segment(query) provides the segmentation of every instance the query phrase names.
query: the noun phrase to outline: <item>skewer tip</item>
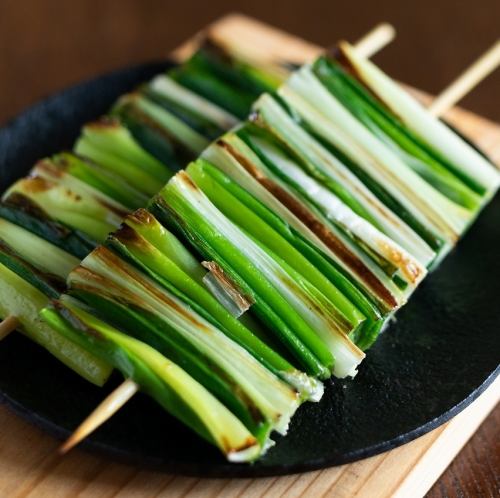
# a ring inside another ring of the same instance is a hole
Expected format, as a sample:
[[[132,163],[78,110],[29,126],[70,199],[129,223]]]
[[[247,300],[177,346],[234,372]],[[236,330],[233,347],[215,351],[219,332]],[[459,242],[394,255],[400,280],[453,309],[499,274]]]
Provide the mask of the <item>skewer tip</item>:
[[[99,427],[110,418],[138,392],[139,387],[132,379],[127,379],[101,402],[91,414],[87,417],[67,440],[59,447],[58,452],[61,456],[68,452]]]
[[[356,51],[363,57],[369,58],[388,44],[393,41],[396,35],[396,31],[393,25],[392,24],[385,22],[378,24],[355,43]]]
[[[500,38],[455,80],[437,96],[429,106],[428,111],[432,114],[437,117],[441,116],[456,104],[468,93],[500,65]]]

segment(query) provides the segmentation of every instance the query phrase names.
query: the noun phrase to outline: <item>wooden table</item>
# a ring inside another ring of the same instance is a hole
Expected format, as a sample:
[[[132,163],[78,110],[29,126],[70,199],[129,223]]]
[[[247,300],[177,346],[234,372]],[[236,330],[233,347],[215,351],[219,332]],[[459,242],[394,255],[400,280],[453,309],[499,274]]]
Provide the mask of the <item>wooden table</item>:
[[[318,471],[276,478],[246,479],[209,479],[191,478],[141,470],[133,467],[110,462],[105,459],[85,453],[77,449],[63,458],[56,453],[58,442],[0,407],[0,497],[58,498],[98,498],[119,497],[123,498],[144,497],[181,498],[191,497],[210,498],[284,498],[303,497],[317,498],[323,496],[339,498],[417,498],[425,493],[470,436],[498,399],[500,392],[500,378],[479,399],[450,422],[408,444],[377,456],[347,465]],[[464,464],[455,464],[428,496],[465,497],[495,496],[494,483],[487,489],[482,479],[485,470],[479,468],[475,450],[466,448],[464,461],[471,463],[476,472],[465,481]],[[484,429],[476,436],[480,442],[485,436]],[[491,420],[498,422],[498,413]]]
[[[452,422],[405,446],[382,455],[347,466],[290,477],[253,480],[199,480],[152,473],[116,464],[76,451],[63,460],[54,453],[57,443],[7,412],[5,408],[0,408],[0,496],[103,496],[196,496],[318,496],[335,492],[335,496],[390,496],[397,492],[402,496],[416,496],[425,492],[439,475],[450,460],[474,431],[498,398],[499,384],[486,397]],[[498,407],[441,479],[429,492],[429,496],[494,496],[498,489],[499,460],[498,453],[498,425],[500,411]],[[288,53],[293,52],[295,60],[311,58],[319,47],[249,23],[245,19],[234,18],[216,26],[220,36],[231,36],[236,27],[240,40],[245,22],[247,31],[263,30],[268,37],[265,46],[269,50],[269,36]],[[458,110],[450,113],[451,120],[474,138],[499,161],[500,157],[500,132],[498,127],[470,114]],[[193,48],[189,43],[178,52],[181,56]]]

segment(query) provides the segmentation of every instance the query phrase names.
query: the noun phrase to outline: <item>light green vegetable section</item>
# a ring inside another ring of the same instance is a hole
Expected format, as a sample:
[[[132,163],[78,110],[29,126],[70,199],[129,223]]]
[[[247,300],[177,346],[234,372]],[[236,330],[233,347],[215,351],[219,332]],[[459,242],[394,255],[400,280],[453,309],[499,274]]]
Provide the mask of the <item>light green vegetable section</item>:
[[[42,320],[39,315],[40,310],[49,304],[47,297],[0,263],[0,318],[4,319],[8,316],[15,316],[21,323],[23,332],[31,339],[39,344],[70,368],[89,381],[99,386],[103,385],[111,373],[112,368],[104,361],[98,359],[86,349],[75,344],[61,335]]]

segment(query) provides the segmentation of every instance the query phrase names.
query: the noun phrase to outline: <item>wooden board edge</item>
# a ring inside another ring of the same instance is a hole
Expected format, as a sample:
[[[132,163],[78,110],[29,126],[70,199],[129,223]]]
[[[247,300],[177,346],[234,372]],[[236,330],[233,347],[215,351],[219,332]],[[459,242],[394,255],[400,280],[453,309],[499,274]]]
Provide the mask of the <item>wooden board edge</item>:
[[[391,498],[405,498],[409,496],[424,496],[445,470],[491,412],[500,401],[500,377],[497,377],[489,387],[468,407],[449,422],[436,440],[406,476]]]

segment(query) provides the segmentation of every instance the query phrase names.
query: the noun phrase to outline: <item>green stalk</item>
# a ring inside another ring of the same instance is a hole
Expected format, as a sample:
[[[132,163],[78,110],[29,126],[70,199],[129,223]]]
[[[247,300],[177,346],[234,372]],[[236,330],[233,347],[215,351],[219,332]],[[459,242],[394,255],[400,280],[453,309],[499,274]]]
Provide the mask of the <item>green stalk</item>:
[[[320,57],[313,65],[313,73],[332,94],[373,133],[388,145],[404,162],[415,170],[418,174],[442,193],[455,202],[471,210],[477,209],[481,202],[479,195],[450,170],[446,163],[435,158],[422,141],[392,113],[368,93],[353,77],[349,75],[338,65],[324,57]]]
[[[191,240],[196,239],[199,248],[211,253],[210,257],[218,263],[254,299],[256,311],[263,311],[262,304],[274,310],[275,314],[270,321],[273,327],[300,361],[307,364],[307,369],[313,366],[310,354],[304,356],[303,352],[306,347],[325,367],[332,368],[333,353],[336,355],[335,374],[340,376],[353,375],[358,364],[363,356],[347,338],[343,332],[346,320],[333,310],[327,300],[319,291],[284,262],[264,248],[230,222],[193,183],[185,173],[178,173],[159,194],[173,216],[188,233]],[[205,218],[200,216],[199,212],[204,212]],[[282,327],[283,322],[287,328]]]
[[[188,167],[186,171],[189,176],[211,201],[225,216],[273,253],[278,254],[280,258],[317,288],[345,318],[349,321],[351,329],[355,329],[366,317],[305,257],[289,243],[277,232],[228,190],[226,186],[230,183],[234,193],[237,185],[219,170],[205,160],[200,159]],[[237,194],[244,195],[244,191],[240,189]]]
[[[255,301],[252,310],[256,315],[268,328],[280,342],[282,342],[308,374],[325,378],[329,377],[329,369],[323,365],[295,334],[288,324],[280,316],[282,307],[287,305],[282,302],[278,296],[274,296],[274,288],[265,289],[270,293],[263,298],[256,299],[256,294],[235,270],[222,257],[208,242],[204,234],[200,234],[198,229],[192,229],[185,223],[177,221],[173,216],[173,211],[159,196],[151,206],[157,216],[164,222],[171,225],[183,235],[204,258],[215,261],[232,280],[238,284],[241,289]],[[247,259],[242,256],[236,261],[231,257],[231,263],[240,272],[243,265],[250,266]],[[273,302],[268,302],[270,296],[279,300],[279,308],[277,312]],[[332,362],[331,356],[325,351],[326,358],[330,366]],[[262,278],[261,274],[257,274],[255,268],[251,267],[256,277]],[[217,236],[216,232],[212,230],[209,236]],[[309,330],[313,341],[316,340]],[[175,217],[180,218],[176,212]]]
[[[315,212],[320,217],[323,224],[329,226],[330,231],[348,247],[353,254],[380,282],[397,299],[400,305],[404,303],[411,292],[418,284],[426,274],[426,269],[413,256],[367,221],[355,213],[332,192],[305,172],[299,165],[271,142],[257,136],[247,135],[247,138],[277,175],[291,188],[297,201],[302,203],[304,209]],[[396,278],[406,282],[406,289],[400,293],[395,282]]]
[[[75,145],[74,149],[76,153],[90,159],[112,173],[120,175],[125,181],[139,189],[145,194],[150,196],[158,191],[171,175],[169,169],[144,149],[139,146],[129,131],[115,120],[103,120],[88,124],[83,128],[82,133]]]
[[[164,254],[168,255],[175,263],[178,266],[201,286],[205,286],[206,271],[202,267],[198,261],[184,245],[171,233],[156,220],[152,214],[145,210],[139,210],[127,217],[127,224],[154,246]],[[239,319],[252,331],[267,342],[269,341],[269,337],[262,328],[247,313]]]
[[[223,80],[204,68],[199,68],[189,64],[186,64],[169,72],[169,76],[178,83],[226,110],[228,112],[240,119],[245,119],[256,96],[252,93],[245,90],[234,87],[231,83]]]
[[[119,215],[124,215],[130,210],[126,206],[114,199],[102,190],[83,180],[74,175],[70,174],[65,171],[56,163],[48,159],[43,159],[35,164],[30,172],[30,176],[41,178],[51,183],[65,188],[74,193],[75,201],[79,201],[82,199],[91,199],[106,207]],[[119,181],[116,185],[119,186]]]
[[[14,199],[23,203],[24,197],[17,198],[11,195],[9,204],[0,203],[0,217],[36,235],[81,260],[95,247],[95,244],[82,234],[63,225],[48,217],[41,212],[30,209],[31,205],[27,205],[13,203]]]
[[[0,203],[0,217],[38,236],[81,260],[95,247],[95,244],[82,234],[65,226],[50,218],[42,212],[34,210],[31,205],[23,205],[24,197],[17,198],[11,195],[9,204]],[[21,201],[19,205],[11,202],[15,200]]]
[[[335,146],[345,148],[345,139],[338,136],[338,132],[350,137],[351,146],[349,151],[343,150],[365,168],[370,168],[371,173],[376,172],[385,183],[387,189],[414,214],[418,213],[435,230],[451,244],[455,242],[471,220],[470,212],[449,199],[429,184],[409,167],[388,147],[368,130],[325,88],[308,67],[304,67],[293,75],[279,91],[280,96],[326,139],[332,141]],[[359,149],[371,162],[359,162],[360,153],[353,155],[353,149]],[[317,118],[317,114],[324,117],[324,122]]]
[[[178,238],[163,226],[151,213],[144,209],[140,209],[129,215],[125,218],[124,223],[131,228],[164,255],[168,257],[178,267],[193,280],[201,285],[206,272],[197,260]]]
[[[34,176],[19,180],[9,188],[2,198],[4,202],[9,203],[9,199],[13,196],[17,198],[21,196],[26,199],[26,205],[31,203],[37,211],[41,211],[50,217],[60,222],[86,234],[95,240],[104,240],[108,233],[118,226],[127,212],[103,201],[101,196],[89,193],[88,189],[81,189],[75,185],[71,188],[63,184],[59,184],[40,176]]]
[[[282,81],[278,78],[272,76],[269,71],[259,71],[258,67],[253,67],[235,54],[230,47],[223,46],[207,40],[203,46],[192,56],[186,64],[188,67],[192,66],[200,68],[208,71],[235,88],[249,92],[256,98],[262,93],[276,89]]]
[[[185,115],[179,117],[181,111],[173,112],[173,108],[167,109],[165,105],[160,105],[149,98],[140,94],[136,93],[126,95],[120,98],[115,107],[115,112],[119,112],[120,108],[125,106],[131,108],[132,112],[142,115],[147,122],[149,121],[154,128],[167,135],[172,137],[194,155],[202,151],[208,145],[209,140],[198,131],[194,124],[194,117],[189,121]]]
[[[62,152],[46,160],[58,168],[62,175],[65,172],[74,177],[98,190],[107,196],[128,209],[134,209],[143,206],[147,203],[148,197],[143,193],[123,180],[119,175],[112,173],[89,161],[67,152]]]
[[[414,233],[414,223],[409,227],[398,215],[403,213],[390,211],[374,194],[349,168],[295,121],[277,101],[268,95],[264,95],[255,104],[256,114],[254,118],[255,124],[269,131],[281,144],[292,152],[294,160],[298,160],[303,169],[337,195],[343,189],[349,196],[343,194],[339,197],[354,211],[394,240],[416,257],[427,267],[435,257],[435,253],[421,237],[421,233]],[[359,146],[355,144],[348,134],[336,128],[335,137],[347,153],[351,154],[355,161],[363,161],[367,166],[372,162]],[[314,113],[314,128],[321,126],[330,130],[332,125],[319,113]],[[421,214],[417,212],[413,217],[420,223]],[[350,202],[349,198],[356,198],[356,205]],[[312,106],[306,109],[312,112]],[[362,205],[362,210],[358,209],[358,205]]]
[[[109,243],[148,275],[191,307],[206,319],[219,328],[230,338],[244,348],[277,376],[283,379],[299,391],[304,399],[318,400],[323,392],[321,384],[297,370],[287,361],[274,351],[248,329],[245,325],[230,314],[201,284],[198,274],[204,272],[203,268],[196,262],[199,269],[194,278],[177,263],[181,254],[181,264],[188,258],[182,253],[187,253],[192,258],[190,254],[174,236],[159,224],[157,220],[145,210],[140,210],[124,220],[124,227],[110,236]],[[190,260],[188,270],[192,268]],[[159,245],[154,243],[160,241]]]
[[[500,186],[500,176],[493,165],[442,122],[429,113],[412,97],[395,82],[368,60],[360,57],[348,43],[342,42],[339,46],[343,64],[353,69],[357,79],[400,119],[426,146],[427,150],[435,157],[445,163],[452,172],[477,193],[484,195],[483,202],[488,201]]]
[[[33,278],[26,278],[26,274],[20,276],[0,262],[0,318],[4,319],[10,316],[15,316],[20,322],[20,331],[32,340],[42,346],[63,363],[85,379],[94,384],[100,386],[104,385],[111,373],[111,367],[104,361],[97,358],[86,350],[61,335],[40,319],[39,314],[40,310],[49,304],[49,299],[47,295],[29,282],[42,279],[39,274],[34,274]],[[55,291],[52,287],[52,283],[45,282],[45,292],[48,287],[52,289],[48,296],[53,297]],[[26,265],[23,270],[28,271]]]
[[[357,239],[351,244],[344,234],[335,228],[319,211],[309,204],[269,169],[237,136],[228,134],[206,155],[217,163],[218,167],[238,181],[244,180],[244,187],[268,206],[304,238],[316,247],[316,251],[312,252],[306,251],[318,265],[318,259],[314,252],[320,251],[335,264],[337,271],[332,273],[331,265],[320,264],[322,274],[331,277],[337,286],[373,320],[380,318],[379,312],[372,307],[374,302],[384,315],[399,305],[393,293],[399,296],[400,304],[406,300],[400,290],[381,270],[374,267],[374,262],[364,257],[357,245]],[[261,210],[260,214],[277,227],[276,218]],[[294,242],[302,252],[304,248],[304,242]],[[289,237],[288,230],[281,227],[281,234]],[[350,280],[351,285],[345,283],[346,277]],[[359,288],[366,297],[360,296]],[[421,272],[426,271],[417,264]],[[255,178],[261,184],[256,186]],[[263,195],[262,186],[267,190]],[[269,193],[275,197],[269,199]],[[253,178],[248,178],[250,171]],[[251,209],[259,209],[254,205]],[[392,292],[386,288],[388,284]],[[271,164],[266,157],[266,163]],[[239,174],[234,174],[235,168]]]
[[[50,298],[57,298],[65,287],[65,280],[55,275],[41,270],[21,257],[19,253],[6,243],[0,236],[0,263],[20,277],[28,283]]]
[[[178,366],[146,344],[126,335],[83,310],[79,304],[69,299],[64,299],[53,307],[42,310],[42,315],[47,322],[62,334],[81,344],[111,363],[122,372],[125,377],[134,380],[142,390],[151,396],[170,413],[204,438],[217,446],[230,461],[239,462],[253,460],[261,454],[262,449],[256,440],[238,419],[201,385]]]
[[[176,330],[157,318],[155,314],[146,311],[140,307],[133,306],[121,297],[115,299],[111,294],[118,295],[110,284],[112,292],[102,295],[100,283],[109,285],[108,281],[96,276],[87,270],[78,269],[79,276],[85,280],[80,290],[77,281],[71,292],[71,296],[86,304],[93,315],[133,337],[147,344],[176,364],[205,388],[229,409],[249,430],[261,444],[269,444],[272,425],[244,395],[236,390],[232,379],[213,362],[208,358],[202,355],[187,341]]]
[[[147,88],[161,101],[166,100],[170,105],[175,102],[181,105],[186,109],[217,127],[220,132],[216,135],[219,136],[225,130],[230,129],[238,123],[238,119],[210,101],[200,96],[179,84],[167,75],[158,75],[148,83]]]
[[[300,218],[304,216],[304,207],[297,202],[292,192],[277,178],[272,176],[266,167],[246,144],[236,134],[228,133],[216,143],[212,144],[202,155],[234,181],[225,185],[238,199],[259,216],[299,251],[335,285],[367,318],[355,334],[351,335],[356,344],[371,344],[377,336],[382,324],[380,312],[375,304],[359,283],[357,279],[350,275],[348,269],[333,250],[320,237],[326,233],[323,229],[317,233],[313,230],[319,227],[319,220],[308,217],[303,222]]]
[[[27,230],[0,217],[0,241],[2,241],[12,248],[22,259],[42,272],[48,273],[56,276],[64,281],[68,273],[79,264],[79,259],[60,248]]]
[[[224,400],[233,411],[239,406],[245,412],[239,415],[248,422],[256,421],[256,425],[249,426],[256,436],[261,433],[261,424],[285,433],[291,417],[298,406],[298,395],[295,390],[278,379],[244,349],[207,321],[165,288],[164,289],[107,249],[101,247],[92,252],[68,278],[70,289],[81,289],[124,304],[129,308],[154,317],[157,328],[157,340],[161,340],[167,334],[171,340],[176,337],[197,355],[213,366],[213,375],[218,376],[228,384]],[[133,327],[130,332],[140,334]],[[205,382],[202,375],[197,381]]]

